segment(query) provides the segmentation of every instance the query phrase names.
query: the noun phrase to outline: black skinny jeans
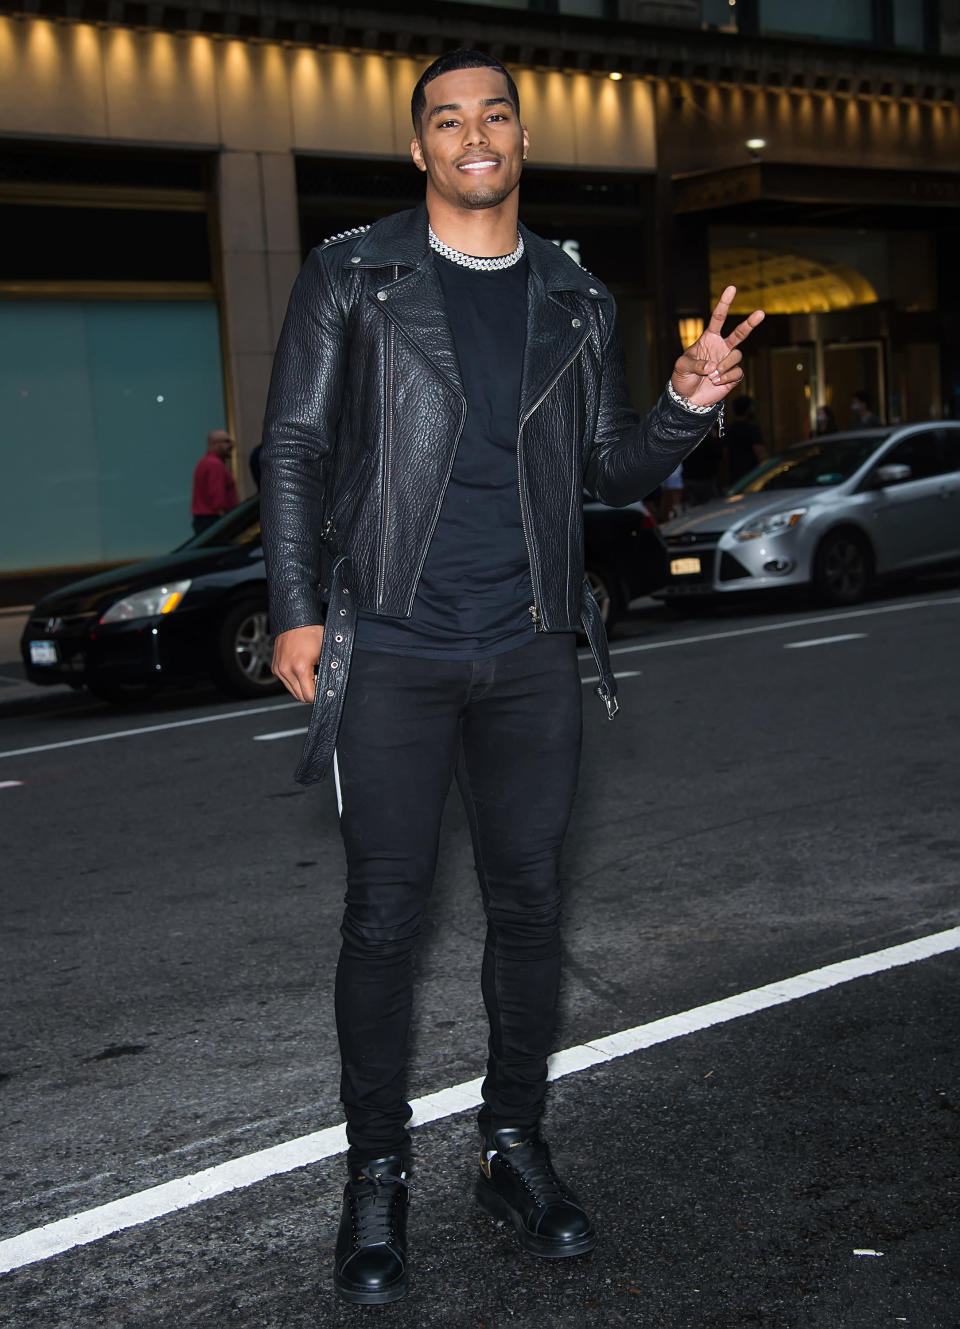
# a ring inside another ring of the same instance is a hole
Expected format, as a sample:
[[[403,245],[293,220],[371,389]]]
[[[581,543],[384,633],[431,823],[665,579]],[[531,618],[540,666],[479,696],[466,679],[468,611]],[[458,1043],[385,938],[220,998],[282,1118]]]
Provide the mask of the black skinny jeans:
[[[560,966],[558,861],[575,791],[581,740],[581,687],[573,634],[537,634],[527,645],[485,660],[434,660],[358,651],[354,654],[337,749],[337,775],[347,867],[346,905],[336,983],[336,1013],[342,1064],[341,1095],[345,1107],[351,1164],[407,1149],[406,1053],[411,1009],[413,952],[434,877],[442,810],[455,773],[468,815],[487,923],[480,984],[490,1023],[489,1054],[479,1121],[483,1132],[505,1126],[533,1127],[541,1115],[554,1025]]]

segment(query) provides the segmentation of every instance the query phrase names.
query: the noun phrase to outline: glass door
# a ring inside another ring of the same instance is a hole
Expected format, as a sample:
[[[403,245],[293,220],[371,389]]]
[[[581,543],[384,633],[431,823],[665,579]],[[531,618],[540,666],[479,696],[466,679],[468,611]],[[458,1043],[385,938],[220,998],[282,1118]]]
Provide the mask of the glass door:
[[[826,343],[823,353],[824,402],[833,409],[838,429],[856,428],[862,423],[851,407],[854,392],[866,392],[870,408],[881,420],[886,420],[886,389],[884,369],[883,342],[877,341]]]
[[[770,348],[770,390],[769,417],[771,421],[773,451],[779,451],[809,437],[813,431],[813,418],[817,396],[817,381],[815,345],[810,343],[791,346]]]

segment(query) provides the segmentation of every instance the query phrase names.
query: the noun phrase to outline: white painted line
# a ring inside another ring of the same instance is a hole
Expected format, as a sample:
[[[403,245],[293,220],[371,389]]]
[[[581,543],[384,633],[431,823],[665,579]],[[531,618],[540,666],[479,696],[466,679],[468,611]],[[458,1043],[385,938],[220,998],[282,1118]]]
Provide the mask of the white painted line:
[[[333,756],[333,767],[337,805],[338,811],[338,817],[342,817],[343,806],[342,791],[337,750],[335,746]]]
[[[813,624],[838,622],[844,620],[951,605],[960,604],[960,597],[946,597],[924,601],[874,607],[866,609],[840,612],[781,621],[774,623],[680,638],[671,638],[611,648],[611,656],[728,639],[805,627]]]
[[[277,1175],[313,1164],[343,1152],[348,1147],[343,1123],[194,1173],[0,1241],[0,1273],[19,1268]],[[552,1081],[633,1052],[819,992],[861,977],[960,949],[960,926],[912,941],[840,962],[558,1052],[550,1060],[549,1077]],[[476,1078],[414,1100],[411,1125],[418,1126],[480,1106],[480,1078]]]
[[[617,681],[627,678],[637,677],[641,675],[642,671],[637,670],[631,671],[617,671],[616,676]],[[600,676],[589,676],[581,679],[582,684],[586,685],[600,682]]]
[[[252,707],[247,709],[135,728],[53,743],[0,752],[0,758],[28,755],[146,734],[211,723],[301,706],[302,702],[292,701],[277,703],[268,706]]]
[[[272,741],[282,739],[307,733],[308,727],[304,726],[296,728],[254,735],[253,737],[254,741]]]
[[[19,787],[23,786],[23,782],[18,780],[10,780],[6,781],[0,781],[0,789],[6,788]]]
[[[851,633],[788,643],[784,643],[784,649],[800,649],[867,638],[868,634],[864,633]]]

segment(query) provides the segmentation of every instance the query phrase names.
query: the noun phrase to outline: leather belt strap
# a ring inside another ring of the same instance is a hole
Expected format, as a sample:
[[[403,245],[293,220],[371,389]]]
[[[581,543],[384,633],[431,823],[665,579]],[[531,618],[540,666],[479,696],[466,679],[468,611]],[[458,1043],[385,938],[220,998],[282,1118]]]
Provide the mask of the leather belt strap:
[[[581,599],[581,623],[591,649],[599,673],[599,683],[594,690],[606,706],[608,719],[612,720],[619,709],[617,698],[617,685],[611,664],[605,626],[595,597],[590,586],[589,578],[584,577]]]
[[[302,785],[310,785],[323,779],[333,758],[346,691],[356,628],[356,605],[353,590],[352,565],[348,554],[339,554],[334,559],[330,575],[327,611],[322,645],[317,669],[316,690],[307,733],[299,764],[293,778]]]

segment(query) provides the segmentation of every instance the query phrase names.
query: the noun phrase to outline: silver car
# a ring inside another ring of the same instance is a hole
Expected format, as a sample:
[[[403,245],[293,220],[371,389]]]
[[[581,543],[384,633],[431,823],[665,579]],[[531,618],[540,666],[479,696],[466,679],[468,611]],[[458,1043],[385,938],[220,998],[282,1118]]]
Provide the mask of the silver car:
[[[866,596],[874,579],[960,560],[960,421],[858,430],[822,436],[786,449],[747,474],[722,498],[692,510],[662,526],[669,553],[669,580],[656,596],[666,600],[809,585],[823,601],[835,605],[853,604]]]

